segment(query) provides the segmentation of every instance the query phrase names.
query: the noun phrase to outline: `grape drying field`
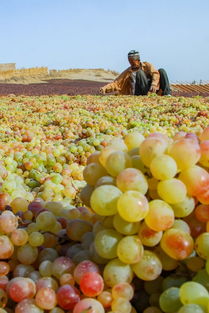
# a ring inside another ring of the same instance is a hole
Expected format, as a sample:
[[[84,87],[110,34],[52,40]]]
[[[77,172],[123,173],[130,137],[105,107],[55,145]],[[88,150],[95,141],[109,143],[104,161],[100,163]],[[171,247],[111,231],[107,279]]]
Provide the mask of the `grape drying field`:
[[[98,91],[103,82],[67,81],[55,81],[48,84],[14,85],[0,85],[0,313],[209,313],[209,99],[208,95],[188,97],[190,90],[185,90],[187,97],[175,90],[176,96],[162,97],[151,95],[142,97],[106,95],[99,95]]]

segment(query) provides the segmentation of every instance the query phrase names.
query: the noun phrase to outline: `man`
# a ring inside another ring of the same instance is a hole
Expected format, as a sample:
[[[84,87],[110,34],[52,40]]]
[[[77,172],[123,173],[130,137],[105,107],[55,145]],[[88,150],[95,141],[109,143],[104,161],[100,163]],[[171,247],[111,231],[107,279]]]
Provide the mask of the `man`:
[[[128,54],[128,60],[131,66],[129,67],[116,78],[113,82],[108,84],[104,86],[100,89],[100,93],[105,94],[105,93],[116,92],[123,95],[146,95],[149,93],[147,92],[156,93],[159,95],[171,95],[171,89],[170,89],[168,77],[165,70],[163,69],[156,70],[152,64],[147,62],[141,62],[139,52],[132,49]]]

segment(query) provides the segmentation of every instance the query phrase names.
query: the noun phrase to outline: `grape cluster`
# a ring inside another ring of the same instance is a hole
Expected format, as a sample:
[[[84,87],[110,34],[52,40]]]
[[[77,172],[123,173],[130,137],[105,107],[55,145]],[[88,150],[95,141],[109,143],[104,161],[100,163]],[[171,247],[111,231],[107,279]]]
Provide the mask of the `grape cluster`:
[[[138,313],[209,313],[209,182],[209,153],[207,147],[209,140],[209,128],[206,128],[199,137],[191,133],[178,132],[172,139],[162,133],[152,133],[145,137],[140,132],[131,132],[123,138],[114,138],[100,151],[94,152],[88,159],[83,174],[86,184],[79,195],[84,206],[76,207],[60,201],[51,201],[38,197],[34,201],[20,196],[10,200],[6,195],[1,197],[0,232],[0,313],[41,313],[45,312],[56,313]]]

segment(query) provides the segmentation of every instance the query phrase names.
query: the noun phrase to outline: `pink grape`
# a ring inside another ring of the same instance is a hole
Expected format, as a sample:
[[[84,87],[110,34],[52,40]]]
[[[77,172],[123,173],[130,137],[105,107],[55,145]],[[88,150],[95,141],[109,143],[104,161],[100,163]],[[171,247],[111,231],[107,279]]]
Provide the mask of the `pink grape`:
[[[13,301],[18,302],[19,302],[27,298],[33,298],[36,292],[36,286],[34,282],[29,278],[21,277],[17,277],[12,279],[11,279],[7,287],[8,291],[8,294]]]
[[[86,272],[82,277],[80,281],[80,288],[84,295],[89,297],[93,297],[97,296],[103,291],[104,285],[103,279],[100,274],[99,274],[95,272]]]
[[[85,260],[81,262],[76,266],[76,267],[73,274],[74,276],[75,281],[79,284],[80,284],[80,281],[84,274],[88,272],[94,272],[99,273],[99,269],[97,265],[93,262],[89,260]]]
[[[35,300],[36,304],[42,309],[46,310],[50,310],[54,308],[56,306],[57,302],[56,298],[56,294],[54,290],[50,288],[42,288],[40,289],[39,289],[36,295]]]
[[[60,307],[64,309],[65,310],[72,310],[76,304],[80,301],[80,295],[77,289],[74,287],[70,285],[64,285],[60,287],[57,292],[57,301]]]
[[[84,299],[83,299],[75,305],[73,312],[74,313],[84,313],[82,312],[91,313],[103,313],[105,312],[103,307],[101,303],[98,301],[94,299],[90,298],[86,298]]]

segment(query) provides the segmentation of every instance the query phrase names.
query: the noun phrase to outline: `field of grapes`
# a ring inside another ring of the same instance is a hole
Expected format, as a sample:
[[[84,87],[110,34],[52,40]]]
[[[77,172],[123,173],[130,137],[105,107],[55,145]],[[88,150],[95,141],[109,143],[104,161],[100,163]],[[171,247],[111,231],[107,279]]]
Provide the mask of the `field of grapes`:
[[[33,95],[16,95],[9,92],[1,93],[6,95],[0,97],[0,313],[187,313],[209,313],[209,97],[185,97],[181,96],[161,97],[152,94],[146,97],[86,95]],[[94,84],[85,92],[90,94]]]

